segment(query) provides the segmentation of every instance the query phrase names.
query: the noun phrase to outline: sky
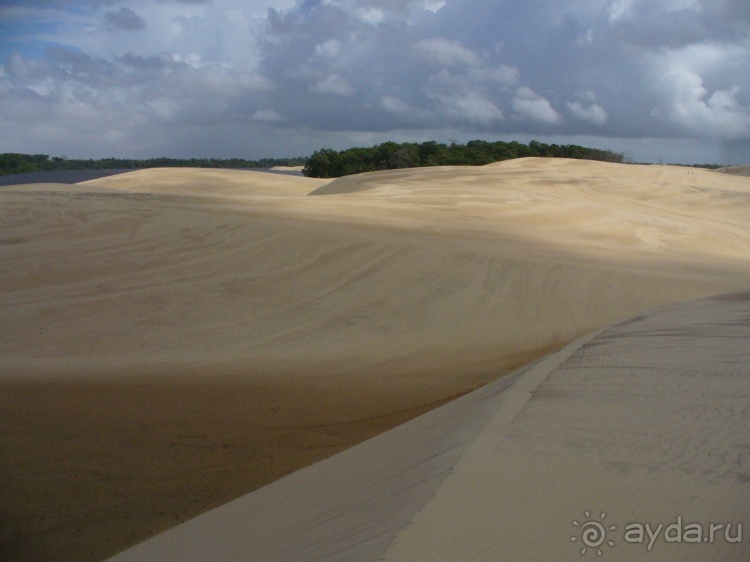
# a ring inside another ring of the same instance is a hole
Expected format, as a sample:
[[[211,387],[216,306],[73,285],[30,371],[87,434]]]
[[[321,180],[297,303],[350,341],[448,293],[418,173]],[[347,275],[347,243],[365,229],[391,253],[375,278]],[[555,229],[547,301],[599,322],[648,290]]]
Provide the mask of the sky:
[[[343,149],[387,142],[465,142],[473,139],[576,144],[619,151],[638,162],[750,164],[750,1],[744,0],[377,0],[0,0],[0,152],[40,153],[71,158],[232,157],[249,158],[305,156],[321,148]]]

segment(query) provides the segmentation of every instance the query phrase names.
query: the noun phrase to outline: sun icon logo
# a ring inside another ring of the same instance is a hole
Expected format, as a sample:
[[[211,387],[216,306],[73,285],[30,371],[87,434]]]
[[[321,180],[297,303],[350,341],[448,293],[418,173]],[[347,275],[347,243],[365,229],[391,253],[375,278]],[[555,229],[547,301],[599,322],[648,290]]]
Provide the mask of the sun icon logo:
[[[611,525],[607,528],[602,522],[606,517],[606,513],[602,512],[599,518],[600,521],[591,520],[591,512],[587,510],[583,512],[587,519],[584,523],[580,523],[576,520],[571,521],[573,526],[580,529],[579,535],[575,535],[570,538],[571,542],[577,542],[580,538],[583,547],[580,551],[580,555],[586,555],[589,550],[596,552],[597,556],[602,556],[603,552],[600,547],[606,543],[609,547],[614,547],[615,543],[611,540],[607,540],[607,530],[613,531],[617,529],[616,525]]]

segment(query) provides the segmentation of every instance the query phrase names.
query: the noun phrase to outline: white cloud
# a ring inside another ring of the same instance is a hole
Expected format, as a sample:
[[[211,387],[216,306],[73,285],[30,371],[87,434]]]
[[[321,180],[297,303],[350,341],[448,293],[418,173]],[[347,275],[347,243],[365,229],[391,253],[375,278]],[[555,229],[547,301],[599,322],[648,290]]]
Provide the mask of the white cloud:
[[[380,98],[380,104],[382,108],[391,113],[398,114],[406,114],[412,111],[412,108],[407,104],[401,100],[393,96],[388,95]]]
[[[567,103],[567,106],[571,113],[580,119],[588,122],[594,125],[600,126],[605,124],[608,118],[608,114],[602,107],[597,104],[592,104],[585,108],[579,101],[577,101]]]
[[[196,69],[206,65],[202,60],[200,55],[196,53],[190,53],[185,55],[178,53],[172,53],[171,57],[173,61],[178,63],[183,62],[188,65]]]
[[[655,11],[666,13],[689,10],[699,12],[702,6],[703,0],[610,0],[605,10],[608,16],[609,21],[613,23],[623,20],[636,18],[644,12]]]
[[[466,95],[457,98],[451,101],[447,108],[449,114],[479,125],[487,125],[504,119],[504,114],[496,105],[481,95],[476,93],[467,93]]]
[[[435,104],[437,111],[455,121],[483,126],[504,120],[504,115],[501,109],[490,98],[483,84],[475,82],[465,75],[461,74],[454,74],[444,69],[430,77],[424,87],[424,91]]]
[[[322,0],[321,6],[328,8],[333,8],[354,19],[369,26],[377,26],[385,24],[388,20],[397,20],[402,22],[411,23],[414,10],[423,11],[427,9],[422,0]]]
[[[661,49],[647,58],[661,76],[673,70],[685,69],[693,72],[704,73],[717,66],[724,66],[731,60],[746,55],[748,45],[740,46],[730,46],[718,44],[707,44],[700,43],[675,49]]]
[[[709,94],[702,77],[686,70],[677,70],[666,75],[663,80],[665,87],[671,93],[665,112],[670,120],[692,131],[728,139],[750,138],[750,109],[741,105],[737,98],[740,88],[735,86],[725,90],[718,89]]]
[[[11,86],[11,82],[6,74],[4,66],[0,64],[0,95],[6,94],[9,90]]]
[[[471,66],[478,66],[481,62],[478,56],[472,51],[464,46],[460,42],[450,40],[443,38],[436,38],[421,41],[416,45],[418,52],[422,58],[433,61],[446,66],[460,65]]]
[[[633,13],[631,9],[634,2],[634,0],[611,0],[606,10],[610,22],[616,22],[629,16]]]
[[[316,54],[323,57],[334,58],[340,54],[342,45],[341,46],[341,42],[335,39],[331,39],[318,44],[315,46],[315,50]]]
[[[424,0],[424,9],[433,13],[436,13],[442,8],[446,5],[446,1],[442,0]]]
[[[360,10],[358,13],[359,17],[362,21],[366,22],[372,25],[377,25],[383,22],[386,18],[386,13],[382,9],[378,8],[370,8],[368,9]]]
[[[583,47],[591,46],[594,42],[594,29],[589,27],[586,31],[579,35],[576,41],[577,44]]]
[[[562,118],[552,107],[548,100],[527,87],[520,87],[517,91],[513,103],[513,107],[520,115],[523,118],[555,125],[562,122]]]
[[[652,113],[691,135],[709,136],[722,139],[750,139],[750,98],[745,94],[750,88],[750,74],[744,72],[750,52],[750,39],[746,45],[700,44],[661,52],[648,58],[653,68],[655,86],[660,95]],[[727,69],[723,74],[716,73],[721,68]]]

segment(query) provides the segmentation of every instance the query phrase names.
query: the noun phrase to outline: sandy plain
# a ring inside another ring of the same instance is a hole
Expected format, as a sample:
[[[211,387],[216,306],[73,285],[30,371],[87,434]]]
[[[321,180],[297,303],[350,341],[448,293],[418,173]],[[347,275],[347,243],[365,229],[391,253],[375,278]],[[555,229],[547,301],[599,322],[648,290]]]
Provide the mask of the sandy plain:
[[[525,159],[476,168],[434,168],[371,173],[332,181],[228,170],[143,170],[70,186],[48,183],[0,189],[0,316],[0,432],[4,486],[0,500],[0,552],[10,559],[97,560],[496,379],[590,331],[663,304],[747,288],[750,270],[750,180],[746,177],[664,166],[629,166],[569,160]]]

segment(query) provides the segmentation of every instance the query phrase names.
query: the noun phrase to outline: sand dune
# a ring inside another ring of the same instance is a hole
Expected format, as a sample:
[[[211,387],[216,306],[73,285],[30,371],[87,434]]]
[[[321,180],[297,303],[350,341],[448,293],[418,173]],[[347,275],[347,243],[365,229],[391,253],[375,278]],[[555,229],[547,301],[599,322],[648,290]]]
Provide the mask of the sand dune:
[[[250,172],[178,169],[143,170],[70,186],[48,185],[6,187],[0,190],[0,254],[5,265],[0,284],[0,384],[6,389],[4,445],[15,448],[4,469],[14,483],[1,498],[16,522],[1,539],[22,556],[21,536],[52,536],[29,559],[54,549],[61,559],[97,559],[417,414],[424,408],[477,387],[592,330],[665,303],[746,288],[750,264],[750,179],[673,167],[629,166],[567,160],[525,159],[477,168],[439,168],[377,172],[330,181]],[[73,419],[50,402],[53,394],[64,394],[79,414]],[[34,490],[33,472],[51,470],[57,475]],[[119,468],[135,455],[144,462],[130,474]],[[94,513],[111,513],[106,525],[91,526]],[[100,542],[83,556],[81,544],[91,544],[91,528]],[[184,474],[186,463],[200,476],[200,486]],[[73,541],[71,527],[84,529]]]
[[[743,223],[750,194],[750,185],[747,181],[729,182],[713,172],[666,166],[624,166],[563,159],[520,159],[481,167],[465,167],[383,172],[341,178],[316,190],[314,194],[360,194],[362,198],[387,206],[390,215],[406,209],[412,221],[422,213],[447,218],[445,228],[460,228],[529,238],[558,247],[567,253],[604,254],[619,260],[631,257],[641,260],[650,254],[660,256],[678,251],[691,260],[726,252],[741,260],[749,254]],[[393,199],[402,205],[394,209]]]
[[[746,372],[746,352],[750,345],[750,293],[675,305],[625,321],[582,339],[507,378],[488,385],[382,435],[208,513],[117,556],[112,561],[303,560],[411,561],[416,560],[580,560],[583,554],[613,560],[747,560],[750,553],[744,529],[749,514],[748,458],[750,419],[746,406],[750,385]]]
[[[732,174],[737,175],[746,176],[750,176],[750,166],[730,166],[716,170],[719,172]]]
[[[128,192],[146,192],[152,194],[166,194],[204,196],[232,196],[247,197],[269,195],[276,197],[284,195],[305,195],[312,190],[330,181],[312,178],[292,177],[287,175],[225,169],[159,168],[150,168],[115,176],[80,182],[81,186],[122,190]]]

